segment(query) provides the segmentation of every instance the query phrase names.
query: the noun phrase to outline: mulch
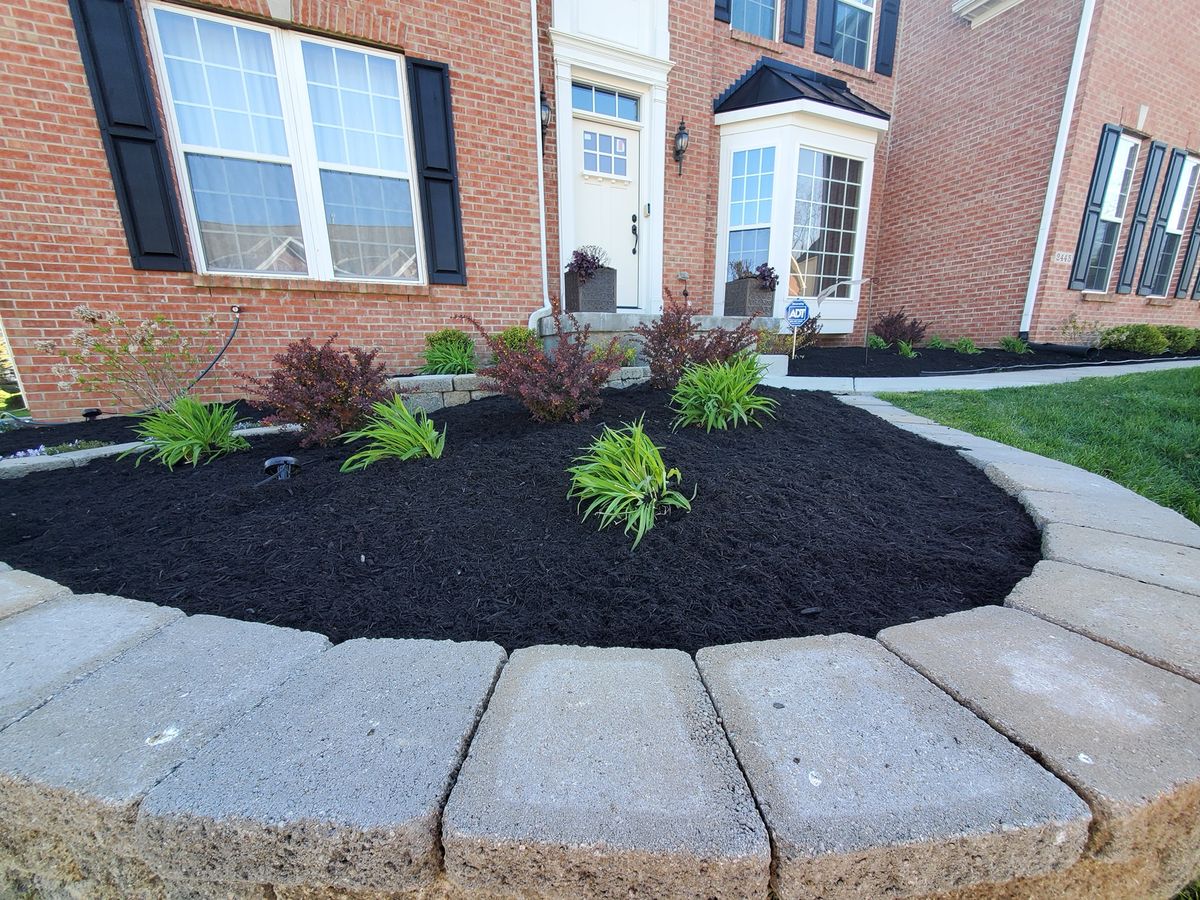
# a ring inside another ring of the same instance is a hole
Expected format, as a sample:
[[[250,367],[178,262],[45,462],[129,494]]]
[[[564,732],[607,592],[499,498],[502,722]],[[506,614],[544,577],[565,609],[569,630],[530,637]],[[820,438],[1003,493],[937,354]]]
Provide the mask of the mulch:
[[[347,446],[299,451],[294,434],[256,439],[252,451],[170,473],[155,464],[105,459],[79,469],[48,471],[5,483],[0,531],[0,559],[64,583],[78,592],[105,592],[217,615],[318,631],[338,642],[358,636],[494,640],[509,649],[540,643],[679,648],[691,652],[711,644],[843,632],[872,636],[883,627],[1001,601],[1040,557],[1038,531],[1017,503],[951,450],[926,442],[821,393],[763,390],[779,401],[778,417],[763,427],[707,434],[697,428],[671,433],[666,393],[636,388],[606,394],[607,403],[587,423],[540,427],[506,397],[483,400],[434,414],[447,428],[446,454],[439,461],[383,462],[361,473],[339,474]],[[566,466],[606,423],[628,422],[642,413],[669,466],[681,468],[687,493],[697,489],[692,512],[661,520],[635,552],[619,528],[598,531],[594,520],[582,524],[568,498]],[[296,454],[304,467],[294,480],[258,486],[266,456]]]
[[[863,347],[836,347],[832,348],[811,348],[799,351],[797,358],[789,360],[788,374],[794,376],[855,377],[907,377],[942,374],[963,374],[977,372],[1020,371],[1071,366],[1103,366],[1145,360],[1145,355],[1128,351],[1102,350],[1087,358],[1060,351],[1038,350],[1028,354],[1017,355],[1000,349],[984,349],[978,354],[963,354],[950,350],[918,349],[919,356],[912,359],[901,357],[895,349],[865,351]],[[1181,356],[1169,354],[1152,358],[1153,360],[1200,359],[1200,349]]]

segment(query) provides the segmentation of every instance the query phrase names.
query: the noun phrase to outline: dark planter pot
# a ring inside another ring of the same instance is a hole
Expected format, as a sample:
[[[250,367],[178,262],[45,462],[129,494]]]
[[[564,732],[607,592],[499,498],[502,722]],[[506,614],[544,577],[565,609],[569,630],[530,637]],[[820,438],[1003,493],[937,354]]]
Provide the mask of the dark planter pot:
[[[565,272],[565,310],[574,313],[616,313],[616,270],[611,267],[601,267],[587,282],[580,285],[578,275],[573,272]]]
[[[768,317],[773,316],[774,306],[774,292],[763,288],[757,278],[742,278],[725,283],[724,312],[725,316],[747,316],[756,315]]]

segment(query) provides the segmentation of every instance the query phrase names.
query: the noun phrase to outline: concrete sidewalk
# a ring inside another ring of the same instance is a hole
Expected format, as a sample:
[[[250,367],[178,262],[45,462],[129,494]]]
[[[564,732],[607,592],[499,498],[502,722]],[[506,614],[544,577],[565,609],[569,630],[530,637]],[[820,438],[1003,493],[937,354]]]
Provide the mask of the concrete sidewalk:
[[[1130,374],[1200,366],[1200,360],[1166,360],[1159,362],[1104,366],[1097,365],[1023,371],[916,377],[828,377],[768,376],[763,379],[765,385],[800,390],[820,390],[838,393],[874,393],[886,391],[923,391],[956,389],[985,390],[997,388],[1060,384],[1092,377],[1111,377]]]

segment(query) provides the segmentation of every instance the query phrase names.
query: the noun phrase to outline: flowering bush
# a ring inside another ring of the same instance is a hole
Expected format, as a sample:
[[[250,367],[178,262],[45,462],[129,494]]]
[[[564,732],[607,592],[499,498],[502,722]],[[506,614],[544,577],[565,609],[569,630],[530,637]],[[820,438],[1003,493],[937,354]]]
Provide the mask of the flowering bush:
[[[642,338],[642,354],[650,367],[652,385],[661,388],[674,388],[687,365],[726,361],[738,353],[756,345],[757,335],[752,326],[755,317],[746,318],[736,329],[715,328],[707,332],[701,331],[700,324],[694,320],[696,312],[685,299],[681,304],[668,295],[662,314],[652,325],[640,324],[633,331]]]
[[[529,410],[536,422],[583,421],[601,404],[601,392],[610,376],[622,365],[624,353],[616,336],[606,345],[594,347],[588,343],[590,326],[581,327],[573,315],[566,314],[573,327],[573,333],[564,333],[561,313],[554,312],[552,316],[555,326],[555,345],[553,351],[547,351],[537,344],[521,347],[511,347],[487,333],[479,322],[470,316],[461,317],[476,327],[493,354],[495,362],[479,371],[480,375],[494,382],[498,391],[519,401]]]
[[[250,389],[261,397],[262,401],[251,401],[259,408],[273,408],[274,412],[263,418],[269,424],[295,423],[303,427],[300,446],[327,444],[356,425],[370,413],[373,404],[385,398],[384,365],[374,362],[378,352],[351,346],[347,351],[334,350],[335,333],[318,348],[307,338],[289,344],[285,352],[274,357],[274,368],[265,380],[248,377],[244,380]]]
[[[572,256],[566,267],[566,271],[575,273],[581,286],[594,277],[598,270],[608,265],[609,259],[607,252],[601,247],[593,245],[585,245],[573,251]]]
[[[41,341],[35,346],[40,352],[61,354],[66,360],[52,368],[62,390],[76,388],[110,397],[118,408],[164,408],[188,391],[212,355],[215,344],[215,316],[206,316],[199,327],[187,335],[163,315],[154,315],[133,327],[115,312],[78,305],[72,314],[82,325],[70,334],[69,347],[61,348],[51,341]]]
[[[36,447],[18,451],[4,456],[0,459],[14,459],[56,455],[69,452],[110,446],[112,442],[106,441],[78,439],[70,442],[47,446],[43,444]]]

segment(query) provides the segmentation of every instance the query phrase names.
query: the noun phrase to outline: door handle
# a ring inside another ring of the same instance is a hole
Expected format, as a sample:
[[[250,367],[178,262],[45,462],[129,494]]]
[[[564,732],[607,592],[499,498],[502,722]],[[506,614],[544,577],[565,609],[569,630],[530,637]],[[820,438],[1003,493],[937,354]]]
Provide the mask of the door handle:
[[[639,240],[638,217],[636,213],[632,217],[632,225],[631,230],[634,240],[632,252],[636,256]]]

